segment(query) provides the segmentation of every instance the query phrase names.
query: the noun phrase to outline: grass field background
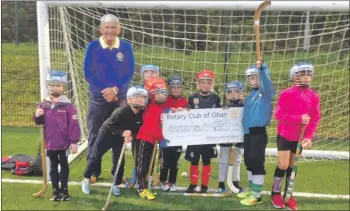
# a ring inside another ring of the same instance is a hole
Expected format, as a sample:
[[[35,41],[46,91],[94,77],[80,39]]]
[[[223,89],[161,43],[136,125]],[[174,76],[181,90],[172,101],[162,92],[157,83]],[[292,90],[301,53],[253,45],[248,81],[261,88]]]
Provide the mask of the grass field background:
[[[12,183],[2,183],[2,207],[4,210],[25,209],[37,209],[46,210],[50,209],[87,210],[94,210],[102,208],[109,190],[107,187],[94,187],[92,190],[92,195],[88,196],[81,192],[80,186],[71,186],[70,190],[72,197],[72,201],[66,203],[62,202],[53,203],[49,201],[51,193],[51,185],[44,197],[39,199],[33,199],[30,195],[40,189],[41,185]],[[348,161],[325,161],[303,160],[299,165],[297,182],[295,188],[295,192],[300,192],[330,194],[335,194],[340,195],[349,194],[349,165]],[[109,210],[118,209],[131,209],[182,210],[206,210],[219,209],[223,210],[238,209],[244,209],[248,210],[253,208],[240,206],[238,198],[232,197],[218,199],[210,198],[194,198],[181,196],[177,195],[175,196],[170,193],[159,193],[159,197],[155,201],[151,202],[140,199],[136,194],[134,190],[123,189],[123,196],[114,200]],[[40,132],[38,128],[16,128],[2,127],[2,156],[24,153],[35,156],[40,138]],[[349,201],[344,199],[332,199],[310,198],[298,197],[301,210],[347,210],[349,206]],[[70,181],[81,181],[83,172],[86,164],[85,153],[84,153],[70,164]],[[111,163],[111,153],[110,151],[104,156],[102,167],[101,182],[112,182],[112,176],[110,173]],[[267,171],[267,175],[265,181],[264,190],[269,191],[271,187],[275,163],[268,162],[266,165]],[[217,161],[215,158],[212,163],[212,175],[210,181],[209,188],[217,188]],[[2,178],[21,179],[31,179],[40,180],[40,177],[23,177],[12,175],[6,171],[2,171]],[[255,206],[255,209],[262,209],[266,210],[273,209],[269,202],[269,197],[265,194],[263,197],[265,203]],[[131,176],[132,158],[128,151],[126,159],[126,171],[125,176]],[[189,163],[181,158],[179,174],[182,172],[189,172]],[[178,176],[178,186],[187,187],[189,183],[188,179]],[[242,185],[246,185],[246,173],[243,162],[241,168],[241,175]]]
[[[328,150],[349,151],[349,63],[349,53],[339,57],[339,52],[326,52],[264,53],[263,55],[271,70],[271,77],[277,92],[276,100],[280,91],[290,85],[288,77],[288,71],[292,65],[306,58],[315,65],[316,71],[313,86],[321,96],[322,119],[315,137],[313,149]],[[38,49],[36,43],[21,43],[18,47],[14,44],[2,43],[2,80],[2,100],[1,104],[2,118],[2,156],[25,153],[35,156],[40,138],[39,128],[33,128],[34,124],[31,118],[35,109],[36,104],[40,101],[40,90]],[[219,93],[222,94],[224,59],[224,54],[215,52],[194,52],[189,56],[180,51],[174,51],[170,49],[144,46],[143,48],[135,47],[136,66],[138,70],[140,64],[151,63],[159,65],[163,76],[175,73],[183,75],[186,80],[186,87],[185,94],[187,95],[195,89],[193,81],[194,73],[205,68],[213,69],[217,75],[217,85]],[[79,186],[70,187],[72,198],[72,202],[62,203],[53,203],[48,200],[51,193],[50,186],[44,198],[38,199],[33,199],[29,196],[40,189],[40,185],[2,183],[2,205],[4,210],[23,209],[54,209],[87,210],[100,209],[104,204],[108,189],[104,187],[94,188],[93,195],[87,196],[82,193]],[[302,159],[299,165],[298,176],[296,187],[297,192],[332,194],[349,194],[349,161],[322,160],[318,161],[312,159]],[[133,190],[123,190],[123,196],[118,199],[118,203],[113,203],[109,209],[167,209],[171,210],[182,209],[202,210],[219,209],[225,210],[234,209],[252,209],[240,205],[239,200],[234,197],[220,199],[206,198],[192,198],[161,193],[155,202],[149,202],[138,198]],[[80,114],[85,122],[87,99],[87,86],[83,78],[82,61],[84,53],[82,49],[74,49],[74,75],[78,84],[78,93],[73,100],[80,102]],[[349,200],[338,199],[303,198],[299,196],[300,210],[349,210]],[[243,72],[247,67],[255,62],[255,52],[233,52],[229,65],[228,79],[245,81]],[[81,181],[86,162],[84,153],[70,164],[70,181]],[[51,48],[52,68],[67,70],[67,55],[64,51]],[[264,187],[265,192],[270,190],[276,161],[276,157],[266,157],[267,174]],[[102,182],[112,182],[112,177],[110,173],[111,163],[111,155],[109,151],[103,159]],[[217,188],[217,160],[213,160],[212,173],[209,187]],[[269,130],[270,141],[267,147],[275,147],[276,121],[272,121]],[[264,196],[265,203],[258,205],[256,209],[272,209],[268,196]],[[12,175],[8,172],[2,171],[2,178],[23,179],[29,178]],[[188,172],[189,163],[182,159],[179,172]],[[132,159],[127,155],[126,177],[130,175]],[[178,186],[188,186],[189,182],[186,178],[178,177]],[[242,161],[241,176],[242,184],[246,184],[246,172]],[[137,83],[140,75],[136,71],[133,83]],[[28,179],[41,179],[35,176]]]

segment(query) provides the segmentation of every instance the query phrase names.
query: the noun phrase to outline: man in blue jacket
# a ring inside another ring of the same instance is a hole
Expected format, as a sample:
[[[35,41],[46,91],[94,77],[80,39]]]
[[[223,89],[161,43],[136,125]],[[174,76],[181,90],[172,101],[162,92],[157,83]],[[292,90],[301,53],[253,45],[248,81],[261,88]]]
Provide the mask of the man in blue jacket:
[[[132,47],[130,43],[118,37],[121,30],[121,26],[119,20],[115,15],[107,14],[101,18],[100,31],[102,35],[101,37],[90,42],[87,47],[84,62],[84,76],[89,85],[89,92],[88,125],[88,151],[87,158],[89,158],[100,128],[104,121],[110,116],[114,109],[120,105],[124,101],[129,84],[133,77],[135,66],[133,51]],[[98,168],[98,172],[94,172],[90,182],[94,183],[96,179],[101,173],[101,162]]]

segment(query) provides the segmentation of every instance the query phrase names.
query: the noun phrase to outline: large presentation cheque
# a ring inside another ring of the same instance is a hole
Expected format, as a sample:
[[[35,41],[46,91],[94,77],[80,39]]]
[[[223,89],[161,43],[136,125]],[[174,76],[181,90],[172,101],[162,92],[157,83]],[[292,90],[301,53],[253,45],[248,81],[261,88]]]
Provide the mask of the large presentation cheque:
[[[234,143],[243,142],[244,133],[242,124],[243,108],[231,108],[227,109],[217,108],[212,108],[210,109],[192,109],[189,111],[182,111],[174,113],[163,113],[162,121],[163,119],[162,129],[163,135],[165,139],[169,140],[168,146],[195,145],[229,143]]]

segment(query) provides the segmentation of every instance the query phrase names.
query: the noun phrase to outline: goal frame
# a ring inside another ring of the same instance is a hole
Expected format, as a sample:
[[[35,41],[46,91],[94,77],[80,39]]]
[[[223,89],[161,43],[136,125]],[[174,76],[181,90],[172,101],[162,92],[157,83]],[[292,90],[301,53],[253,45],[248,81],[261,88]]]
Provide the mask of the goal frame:
[[[37,1],[37,15],[38,37],[39,60],[40,78],[40,85],[41,101],[47,94],[46,76],[50,68],[50,43],[49,20],[49,6],[89,7],[110,8],[130,8],[153,9],[177,9],[192,10],[190,9],[201,10],[212,9],[233,11],[238,10],[254,11],[263,1],[202,1],[200,5],[197,1]],[[324,11],[331,12],[349,12],[349,1],[324,1],[319,2],[313,1],[302,1],[298,2],[288,1],[271,1],[271,5],[264,10],[269,11],[293,11],[316,12],[320,12]],[[333,159],[342,159],[349,160],[349,152],[316,150],[305,150],[303,154],[304,157],[317,157]],[[87,148],[87,141],[85,140],[79,148],[78,154],[69,155],[68,159],[69,163],[73,160]],[[277,156],[277,148],[268,148],[266,151],[266,156]],[[67,32],[63,32],[65,45],[69,45],[67,36]],[[71,64],[71,59],[67,62]],[[73,89],[75,89],[75,84],[73,84]],[[252,27],[254,27],[253,22],[252,18]],[[65,24],[63,20],[61,24]],[[84,138],[86,138],[84,133]]]

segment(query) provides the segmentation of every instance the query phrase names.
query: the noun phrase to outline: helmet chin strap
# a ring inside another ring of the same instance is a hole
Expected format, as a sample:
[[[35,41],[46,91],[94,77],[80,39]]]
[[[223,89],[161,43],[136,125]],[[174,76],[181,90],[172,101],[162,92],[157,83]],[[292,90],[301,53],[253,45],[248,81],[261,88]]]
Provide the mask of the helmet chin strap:
[[[205,95],[209,94],[211,92],[209,91],[201,91],[199,92]]]
[[[296,86],[303,88],[307,88],[311,85],[307,84],[296,84]]]
[[[132,105],[132,109],[133,108],[136,110],[141,110],[145,107],[144,106],[138,105]]]
[[[173,97],[171,98],[177,99],[181,97],[180,95],[178,96],[170,95]]]
[[[62,93],[58,92],[49,91],[49,95],[51,95],[53,97],[59,97],[63,94]]]

